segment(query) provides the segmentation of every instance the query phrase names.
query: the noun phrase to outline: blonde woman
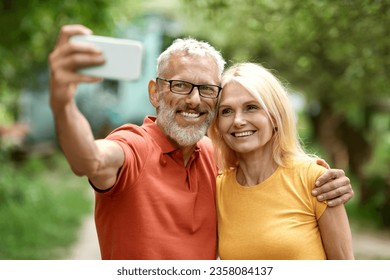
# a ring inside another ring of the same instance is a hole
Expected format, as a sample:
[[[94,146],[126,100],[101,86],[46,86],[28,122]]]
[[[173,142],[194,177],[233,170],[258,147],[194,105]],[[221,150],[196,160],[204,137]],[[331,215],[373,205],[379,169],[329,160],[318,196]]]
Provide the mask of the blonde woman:
[[[298,139],[294,116],[286,90],[275,76],[261,65],[250,63],[243,63],[232,66],[224,74],[222,80],[222,92],[217,117],[209,130],[209,134],[216,148],[217,158],[222,173],[217,179],[218,234],[219,241],[218,250],[221,259],[353,259],[352,240],[348,218],[344,206],[328,207],[326,202],[320,202],[310,194],[317,179],[327,170],[316,163],[316,158],[305,153]]]

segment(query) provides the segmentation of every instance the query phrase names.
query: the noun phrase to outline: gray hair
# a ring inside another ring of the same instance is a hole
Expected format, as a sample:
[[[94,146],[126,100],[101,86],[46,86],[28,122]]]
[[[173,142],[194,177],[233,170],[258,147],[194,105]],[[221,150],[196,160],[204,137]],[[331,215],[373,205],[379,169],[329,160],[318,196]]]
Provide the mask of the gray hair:
[[[179,39],[174,40],[174,41],[165,51],[161,53],[157,60],[157,75],[159,76],[165,71],[170,58],[174,54],[178,53],[183,52],[189,55],[204,56],[208,56],[212,57],[215,61],[218,67],[219,73],[219,77],[221,77],[226,63],[222,56],[220,52],[218,51],[212,46],[207,42],[201,41],[191,38]]]

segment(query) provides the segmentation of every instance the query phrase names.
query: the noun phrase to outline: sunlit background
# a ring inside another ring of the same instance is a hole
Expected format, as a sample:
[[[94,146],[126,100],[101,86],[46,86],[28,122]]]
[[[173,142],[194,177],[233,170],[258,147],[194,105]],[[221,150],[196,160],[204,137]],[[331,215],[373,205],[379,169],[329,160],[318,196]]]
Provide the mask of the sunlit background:
[[[48,55],[54,47],[59,30],[63,24],[81,23],[92,29],[94,34],[139,40],[144,46],[142,74],[140,80],[129,82],[106,80],[100,84],[80,84],[76,98],[78,105],[90,122],[96,137],[103,137],[115,127],[124,123],[141,123],[145,115],[153,115],[154,111],[148,100],[147,82],[155,77],[156,57],[174,38],[190,36],[207,41],[220,50],[228,63],[247,61],[260,63],[269,68],[288,86],[297,110],[300,135],[308,151],[318,154],[333,167],[343,169],[352,181],[355,196],[346,206],[353,231],[356,259],[390,259],[390,39],[390,2],[385,0],[298,1],[288,0],[164,0],[160,1],[116,0],[75,1],[0,0],[0,259],[67,259],[77,241],[85,218],[93,215],[93,194],[86,179],[73,176],[57,145],[52,117],[48,102]]]

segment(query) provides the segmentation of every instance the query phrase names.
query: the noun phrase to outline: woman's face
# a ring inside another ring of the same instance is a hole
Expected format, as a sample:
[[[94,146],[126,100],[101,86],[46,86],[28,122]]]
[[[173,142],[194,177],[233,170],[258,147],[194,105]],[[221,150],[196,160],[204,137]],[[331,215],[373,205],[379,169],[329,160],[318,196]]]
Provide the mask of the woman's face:
[[[246,153],[262,151],[265,152],[272,152],[272,146],[270,141],[273,135],[273,126],[266,112],[255,98],[243,87],[237,83],[229,83],[224,86],[221,95],[221,102],[218,111],[218,128],[222,137],[229,147],[238,153]]]

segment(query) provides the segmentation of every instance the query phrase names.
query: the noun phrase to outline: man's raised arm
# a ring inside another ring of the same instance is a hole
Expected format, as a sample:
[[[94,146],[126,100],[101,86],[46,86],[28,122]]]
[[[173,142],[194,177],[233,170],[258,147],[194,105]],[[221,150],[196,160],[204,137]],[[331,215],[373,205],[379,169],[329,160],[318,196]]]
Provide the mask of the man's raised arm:
[[[81,25],[68,25],[61,28],[56,46],[49,57],[50,71],[50,104],[54,118],[58,140],[63,151],[74,173],[80,176],[87,176],[98,189],[106,189],[110,187],[115,183],[117,172],[123,163],[124,156],[122,150],[119,145],[114,142],[107,140],[95,140],[90,126],[87,120],[78,109],[74,99],[78,83],[83,82],[97,82],[102,79],[79,74],[76,70],[81,67],[85,66],[98,65],[104,63],[104,59],[100,51],[92,45],[81,43],[69,43],[69,39],[72,35],[81,34],[92,34],[89,29]]]

